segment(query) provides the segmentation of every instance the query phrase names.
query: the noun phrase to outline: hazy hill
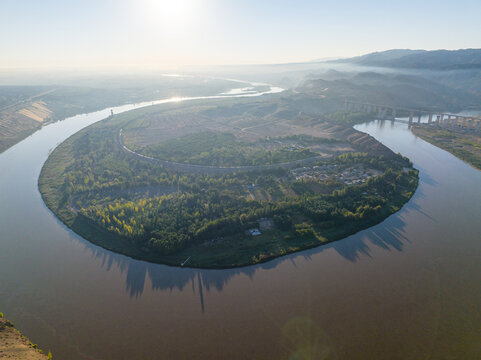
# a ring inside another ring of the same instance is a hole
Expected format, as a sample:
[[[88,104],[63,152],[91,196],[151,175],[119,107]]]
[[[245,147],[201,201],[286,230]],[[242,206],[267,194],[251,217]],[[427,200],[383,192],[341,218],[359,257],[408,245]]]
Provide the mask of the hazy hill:
[[[341,106],[345,99],[393,106],[456,111],[475,106],[481,102],[480,97],[460,89],[455,89],[442,83],[419,76],[403,74],[382,74],[374,72],[364,72],[355,74],[346,73],[343,79],[338,72],[333,80],[331,76],[315,78],[311,77],[296,89],[296,93],[316,99],[318,104],[327,111],[332,111]]]
[[[361,65],[383,67],[418,69],[445,70],[481,68],[481,49],[463,49],[459,50],[437,50],[433,51],[417,50],[391,50],[373,53],[362,56],[337,61],[337,62],[350,63]]]
[[[396,60],[403,57],[426,52],[425,50],[396,49],[379,52],[370,53],[365,55],[360,56],[346,59],[339,59],[334,62],[353,63],[361,65],[376,66],[379,64],[383,64],[390,61]]]

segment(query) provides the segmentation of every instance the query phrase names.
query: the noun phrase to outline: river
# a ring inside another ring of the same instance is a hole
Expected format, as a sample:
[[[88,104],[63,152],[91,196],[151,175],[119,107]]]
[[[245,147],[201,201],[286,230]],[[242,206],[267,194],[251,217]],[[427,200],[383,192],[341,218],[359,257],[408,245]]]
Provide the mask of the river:
[[[78,116],[47,126],[0,155],[0,309],[26,334],[42,348],[51,351],[56,359],[278,359],[304,355],[314,359],[405,359],[442,358],[473,359],[481,355],[481,173],[448,153],[417,138],[401,123],[374,121],[355,127],[370,134],[395,151],[409,157],[420,171],[419,187],[412,199],[401,210],[378,225],[337,242],[291,255],[260,265],[228,270],[203,270],[176,268],[134,260],[95,246],[70,231],[45,207],[37,188],[37,179],[42,166],[52,148],[78,130],[109,115],[111,109]],[[130,105],[113,109],[116,113],[134,108]]]

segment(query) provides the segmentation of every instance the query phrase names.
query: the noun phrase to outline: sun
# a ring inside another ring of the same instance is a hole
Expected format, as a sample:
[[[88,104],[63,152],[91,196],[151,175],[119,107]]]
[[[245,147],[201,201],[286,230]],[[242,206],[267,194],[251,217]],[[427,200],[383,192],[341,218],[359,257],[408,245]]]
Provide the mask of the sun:
[[[176,31],[188,28],[194,19],[195,4],[195,0],[146,0],[146,4],[145,9],[148,13],[148,17],[156,26],[156,27],[165,31]]]
[[[164,0],[159,2],[159,10],[163,12],[167,17],[177,19],[184,19],[188,13],[190,9],[189,5],[190,5],[188,0]]]

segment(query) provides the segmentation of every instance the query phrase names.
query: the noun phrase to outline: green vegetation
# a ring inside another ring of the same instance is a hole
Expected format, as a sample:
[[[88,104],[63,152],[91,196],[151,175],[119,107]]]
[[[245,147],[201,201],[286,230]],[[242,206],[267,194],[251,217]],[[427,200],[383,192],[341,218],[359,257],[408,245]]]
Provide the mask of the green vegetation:
[[[476,168],[481,170],[481,135],[474,133],[465,133],[446,130],[432,127],[422,126],[416,126],[411,129],[415,134],[424,140],[449,152]]]
[[[145,155],[156,158],[182,163],[202,165],[225,166],[246,166],[267,165],[293,161],[307,158],[319,155],[305,148],[301,149],[293,149],[281,142],[280,139],[265,139],[250,143],[241,141],[237,141],[234,135],[229,133],[215,133],[206,131],[187,135],[174,139],[170,139],[158,144],[146,146],[140,152]]]
[[[406,158],[384,150],[371,153],[350,150],[345,138],[323,138],[306,135],[280,136],[273,138],[258,137],[253,141],[238,140],[232,133],[202,131],[144,146],[134,145],[137,151],[171,160],[216,165],[276,163],[319,154],[313,151],[343,144],[347,150],[306,165],[289,168],[267,169],[260,167],[251,171],[226,173],[220,175],[169,169],[131,155],[120,148],[118,141],[119,129],[134,128],[138,137],[143,126],[148,126],[156,109],[149,109],[125,114],[94,125],[74,135],[55,150],[44,165],[39,181],[39,187],[46,204],[73,230],[95,243],[118,252],[150,261],[178,265],[190,256],[188,266],[218,268],[248,265],[345,237],[379,222],[397,210],[411,197],[417,186],[417,172]],[[366,136],[347,127],[340,127],[343,135],[373,143]],[[260,227],[261,236],[252,236],[245,231]],[[318,129],[305,128],[306,133]]]

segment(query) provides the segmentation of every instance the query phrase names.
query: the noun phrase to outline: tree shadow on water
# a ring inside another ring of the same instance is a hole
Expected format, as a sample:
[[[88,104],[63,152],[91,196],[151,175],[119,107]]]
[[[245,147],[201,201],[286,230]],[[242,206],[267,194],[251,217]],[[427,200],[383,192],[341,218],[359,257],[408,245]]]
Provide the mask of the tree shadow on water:
[[[333,248],[337,253],[350,262],[357,262],[361,255],[372,257],[371,252],[371,246],[373,245],[388,251],[395,250],[403,252],[404,244],[409,241],[405,235],[403,230],[406,224],[400,216],[394,216],[377,225],[357,233],[341,240],[333,242],[324,246],[314,249],[312,253],[319,253]]]
[[[407,218],[419,217],[426,221],[437,223],[437,220],[427,213],[419,203],[424,197],[421,186],[408,203],[398,212],[390,216],[382,222],[376,225],[345,238],[301,253],[303,257],[309,260],[315,255],[330,249],[334,250],[345,259],[351,262],[357,262],[362,255],[372,258],[371,251],[372,245],[388,251],[395,250],[399,252],[403,251],[406,244],[411,242],[405,232],[407,224],[405,220]]]
[[[143,294],[150,281],[152,291],[187,291],[191,289],[192,293],[198,296],[202,311],[205,311],[204,293],[215,289],[221,292],[231,278],[242,274],[252,278],[259,266],[251,266],[242,268],[219,270],[209,270],[175,267],[147,262],[130,258],[126,256],[109,251],[76,236],[76,239],[84,246],[86,251],[94,258],[99,261],[100,267],[108,272],[113,269],[118,269],[121,274],[125,274],[125,290],[129,297],[135,299],[140,298]]]
[[[117,268],[121,274],[125,274],[126,292],[131,299],[140,298],[150,282],[152,291],[190,291],[199,298],[200,308],[203,313],[206,309],[205,294],[214,289],[221,292],[232,278],[243,274],[251,279],[258,270],[270,270],[287,261],[291,263],[294,269],[297,267],[296,262],[300,257],[310,261],[317,255],[332,249],[343,258],[353,263],[357,262],[361,256],[373,257],[372,250],[373,246],[389,251],[394,251],[402,252],[406,243],[410,242],[405,233],[406,223],[404,219],[406,215],[417,212],[422,216],[429,216],[422,213],[413,198],[401,211],[389,217],[381,223],[343,239],[308,250],[278,258],[268,262],[256,265],[233,269],[217,270],[210,270],[174,267],[137,260],[106,250],[78,237],[78,239],[92,256],[99,260],[100,267],[107,271]]]
[[[416,167],[419,171],[419,177],[420,183],[423,183],[433,187],[437,185],[438,185],[438,181],[435,180],[429,173],[428,169],[426,169],[418,164],[416,164]]]

